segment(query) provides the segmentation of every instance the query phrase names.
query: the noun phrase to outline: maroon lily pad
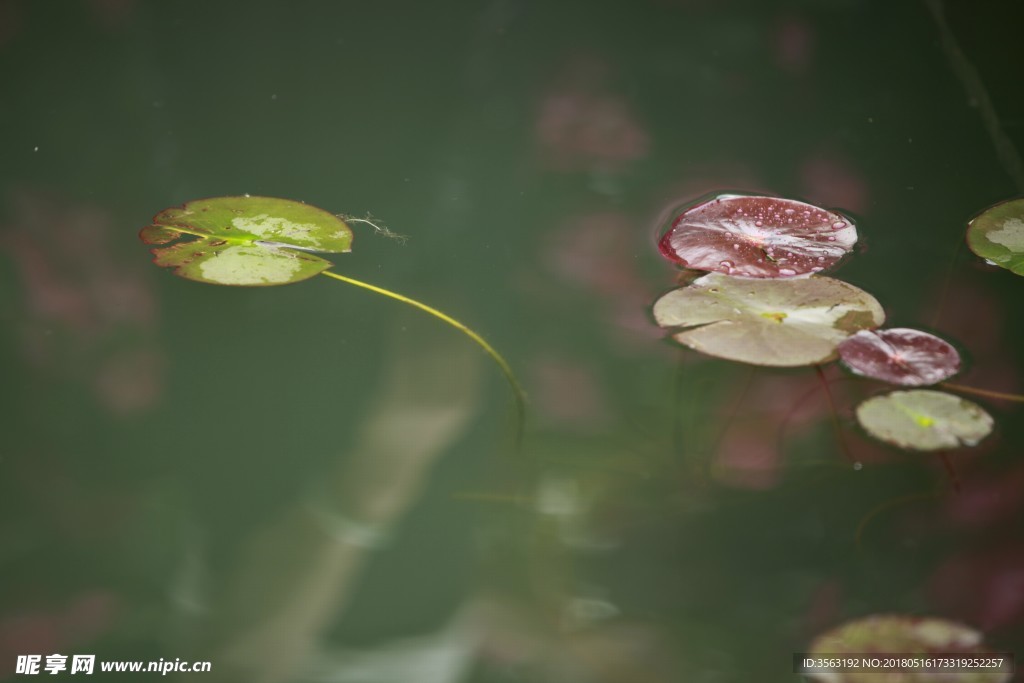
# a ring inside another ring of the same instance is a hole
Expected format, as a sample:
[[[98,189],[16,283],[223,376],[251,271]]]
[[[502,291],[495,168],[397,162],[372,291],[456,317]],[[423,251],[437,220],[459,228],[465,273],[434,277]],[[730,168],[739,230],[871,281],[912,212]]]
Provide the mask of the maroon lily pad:
[[[857,240],[857,231],[851,219],[840,214],[795,200],[763,196],[721,195],[712,200],[686,209],[673,219],[672,226],[659,242],[659,248],[667,258],[688,268],[751,278],[784,278],[816,273],[834,265],[849,252]]]
[[[904,386],[922,386],[936,384],[956,374],[960,368],[960,356],[954,347],[937,336],[921,331],[905,328],[893,328],[882,330],[862,330],[849,337],[838,346],[839,355],[843,363],[856,374]]]

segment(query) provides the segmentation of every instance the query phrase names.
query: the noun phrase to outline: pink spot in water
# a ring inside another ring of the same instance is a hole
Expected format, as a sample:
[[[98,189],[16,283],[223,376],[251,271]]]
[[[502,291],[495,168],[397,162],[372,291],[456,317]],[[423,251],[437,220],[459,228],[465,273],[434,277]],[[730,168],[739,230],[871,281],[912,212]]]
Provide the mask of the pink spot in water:
[[[541,103],[535,127],[536,138],[545,164],[556,170],[568,171],[601,168],[617,168],[645,156],[649,146],[649,137],[646,131],[638,122],[632,108],[624,97],[614,94],[607,85],[608,69],[603,63],[590,59],[575,60],[564,68]]]
[[[533,378],[531,395],[542,421],[576,429],[592,430],[601,428],[607,421],[611,412],[605,391],[592,369],[584,364],[569,358],[544,357],[532,362],[531,373]]]
[[[948,497],[946,504],[946,511],[952,522],[962,528],[982,531],[1020,516],[1024,511],[1024,464],[1004,471],[982,473],[964,477],[964,484],[959,495]]]
[[[835,156],[829,155],[818,155],[806,159],[801,166],[799,172],[802,190],[802,194],[816,204],[830,208],[834,207],[857,213],[865,213],[868,207],[869,192],[866,180],[847,162]]]
[[[764,437],[765,427],[755,424],[730,427],[715,457],[714,477],[720,482],[738,488],[761,490],[773,488],[780,480],[780,454],[773,441]]]
[[[645,235],[636,230],[636,221],[621,213],[605,212],[575,217],[554,232],[544,246],[542,258],[548,272],[555,276],[560,283],[567,283],[587,294],[588,305],[596,305],[608,324],[606,329],[614,333],[621,342],[638,351],[645,347],[649,353],[651,340],[661,338],[663,333],[648,316],[647,311],[657,292],[641,269],[636,255],[650,248]],[[546,301],[551,299],[552,291],[547,289],[542,296]]]
[[[949,613],[986,631],[991,631],[1024,621],[1024,546],[1019,544],[966,551],[947,560],[933,575],[928,586],[933,602]]]
[[[21,610],[11,610],[0,616],[0,661],[14,662],[18,655],[34,654],[66,653],[69,649],[93,641],[111,628],[118,610],[117,600],[112,594],[98,589],[80,594],[64,606]]]
[[[146,259],[139,263],[138,254],[117,248],[113,242],[114,226],[109,216],[95,207],[69,206],[42,193],[23,191],[13,196],[14,213],[0,245],[13,259],[20,275],[22,300],[18,329],[24,359],[41,373],[71,376],[92,386],[99,402],[119,417],[153,407],[162,390],[162,356],[155,338],[158,315],[156,300],[142,272]]]
[[[792,74],[803,74],[811,64],[814,56],[815,36],[813,29],[804,19],[798,16],[790,15],[785,17],[777,24],[772,37],[773,50],[776,64],[782,69]]]

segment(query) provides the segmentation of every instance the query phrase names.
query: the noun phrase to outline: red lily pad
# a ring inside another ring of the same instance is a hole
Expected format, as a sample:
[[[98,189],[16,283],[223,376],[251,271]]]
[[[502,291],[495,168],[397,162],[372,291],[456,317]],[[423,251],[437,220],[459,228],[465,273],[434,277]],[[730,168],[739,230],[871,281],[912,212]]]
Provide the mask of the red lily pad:
[[[980,660],[995,659],[992,651],[984,646],[982,633],[968,626],[945,619],[904,615],[873,615],[846,623],[820,636],[812,643],[807,656],[812,666],[805,675],[812,680],[830,683],[928,683],[936,681],[971,683],[1002,683],[1012,678],[1012,666],[1007,657],[1002,655],[1002,666],[983,667],[979,665],[950,666],[941,661],[961,657],[966,660]]]
[[[905,328],[893,328],[884,330],[862,330],[843,341],[838,348],[840,358],[845,365],[856,374],[904,386],[924,386],[938,383],[956,374],[960,368],[960,356],[954,347],[937,336],[921,331]]]
[[[674,218],[671,229],[660,240],[659,247],[664,256],[688,268],[750,278],[784,278],[816,273],[833,266],[849,252],[857,240],[857,232],[851,218],[796,200],[761,196],[721,195],[709,201],[686,209]]]

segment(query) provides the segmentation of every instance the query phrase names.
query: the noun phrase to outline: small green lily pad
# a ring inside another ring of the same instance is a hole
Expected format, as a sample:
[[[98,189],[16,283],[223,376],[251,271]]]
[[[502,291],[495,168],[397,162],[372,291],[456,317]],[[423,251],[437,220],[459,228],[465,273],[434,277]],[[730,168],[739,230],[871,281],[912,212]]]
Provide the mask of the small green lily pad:
[[[993,418],[977,404],[949,393],[931,390],[896,391],[867,399],[856,408],[857,419],[863,428],[875,438],[905,449],[924,451],[943,450],[975,445],[992,432]]]
[[[324,210],[295,201],[270,197],[234,196],[198,200],[164,210],[154,217],[153,224],[142,229],[140,236],[143,242],[157,246],[152,251],[157,266],[173,268],[173,272],[181,277],[205,283],[240,286],[267,286],[293,283],[307,279],[332,266],[331,262],[309,252],[341,253],[351,251],[352,231],[344,221]]]
[[[1024,275],[1024,199],[1017,199],[998,204],[984,211],[970,222],[967,231],[967,241],[970,248],[975,254],[1018,275]]]
[[[806,656],[813,668],[805,675],[812,680],[830,683],[929,683],[937,681],[964,683],[1002,683],[1012,678],[1012,667],[1004,656],[1004,666],[984,668],[978,665],[953,666],[949,659],[987,660],[992,651],[984,646],[982,633],[970,627],[947,619],[906,615],[880,614],[856,619],[823,634],[813,641]]]
[[[788,367],[801,366],[825,362],[835,357],[838,344],[859,330],[876,328],[884,322],[884,313],[879,303],[868,293],[840,280],[818,276],[796,279],[747,279],[712,273],[694,281],[691,285],[667,293],[655,303],[653,313],[659,326],[673,328],[688,328],[673,334],[674,339],[689,347],[712,356],[758,365]]]

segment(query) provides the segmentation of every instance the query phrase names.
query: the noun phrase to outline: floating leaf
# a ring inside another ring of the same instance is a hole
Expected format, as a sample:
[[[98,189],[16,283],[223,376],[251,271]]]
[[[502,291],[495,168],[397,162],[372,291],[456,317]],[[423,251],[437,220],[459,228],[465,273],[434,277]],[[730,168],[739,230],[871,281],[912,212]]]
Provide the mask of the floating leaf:
[[[174,273],[188,279],[220,285],[262,286],[294,283],[316,275],[332,265],[329,261],[307,252],[350,252],[353,232],[341,219],[321,209],[291,200],[250,196],[234,196],[198,200],[165,210],[155,216],[152,224],[140,231],[140,237],[146,244],[159,245],[152,250],[157,265],[174,269]],[[196,238],[177,241],[187,235]]]
[[[661,327],[688,328],[673,335],[680,343],[709,355],[758,365],[779,366],[800,366],[824,362],[832,359],[840,342],[857,331],[877,327],[884,321],[884,313],[878,302],[869,294],[845,282],[825,277],[779,280],[758,280],[738,278],[712,273],[697,280],[689,286],[669,292],[654,304],[654,317]]]
[[[507,361],[480,335],[464,324],[435,308],[405,295],[327,270],[333,263],[308,252],[338,253],[351,251],[352,231],[342,219],[321,209],[291,200],[246,195],[197,200],[165,210],[155,216],[151,225],[139,231],[142,242],[156,246],[152,251],[156,265],[173,268],[175,275],[205,283],[242,286],[268,286],[299,282],[320,273],[328,277],[390,298],[419,309],[465,334],[491,357],[505,376],[515,396],[518,434],[521,434],[525,412],[525,395]],[[370,223],[377,231],[382,230],[368,219],[351,219],[358,222]]]
[[[827,672],[809,672],[804,675],[814,680],[830,683],[929,683],[940,680],[952,683],[1003,683],[1012,677],[1008,660],[1002,670],[988,671],[975,667],[952,668],[938,666],[935,661],[931,667],[923,666],[930,655],[961,655],[972,659],[992,653],[982,643],[982,633],[960,623],[938,618],[894,615],[873,615],[849,622],[818,637],[810,646],[807,658],[831,663]],[[906,666],[883,666],[887,664],[899,664],[898,659],[910,659],[909,655],[919,655],[916,662],[906,662]],[[880,660],[877,668],[869,665],[874,659]],[[863,667],[866,658],[869,666]]]
[[[922,386],[938,383],[957,373],[960,367],[960,356],[954,347],[940,338],[925,332],[906,328],[892,328],[892,329],[858,332],[842,342],[838,348],[840,360],[856,374],[904,386]]]
[[[856,229],[850,218],[798,201],[773,197],[730,195],[721,195],[712,200],[686,209],[673,220],[671,229],[660,239],[659,248],[666,257],[688,268],[754,278],[783,278],[819,272],[834,265],[849,252],[858,239]]]
[[[1003,267],[1019,275],[1024,275],[1024,198],[1001,203],[989,208],[973,219],[968,225],[967,240],[970,249],[977,255],[996,265]]]
[[[931,390],[894,391],[894,392],[870,398],[859,405],[856,410],[857,419],[863,428],[874,437],[901,448],[924,451],[949,449],[975,445],[992,431],[993,418],[977,404],[948,393]]]

